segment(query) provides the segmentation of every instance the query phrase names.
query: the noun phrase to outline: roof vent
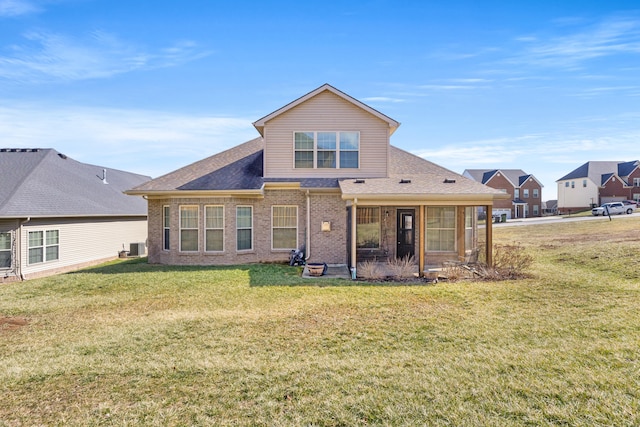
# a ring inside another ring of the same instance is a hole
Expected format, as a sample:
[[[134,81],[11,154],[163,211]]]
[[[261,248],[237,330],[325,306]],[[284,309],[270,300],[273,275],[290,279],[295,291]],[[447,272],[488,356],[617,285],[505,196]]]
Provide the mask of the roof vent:
[[[402,184],[406,184],[411,183],[411,180],[409,179],[401,179],[399,183]]]
[[[67,159],[67,156],[65,154],[59,153],[58,152],[58,156],[63,159]]]
[[[102,180],[103,184],[108,184],[106,176],[107,176],[107,170],[105,169],[103,169],[103,173]]]
[[[354,180],[354,183],[358,184],[362,184],[366,182],[365,181],[364,179],[358,179]]]
[[[446,178],[443,182],[447,184],[456,183],[456,180],[454,179],[450,179]]]

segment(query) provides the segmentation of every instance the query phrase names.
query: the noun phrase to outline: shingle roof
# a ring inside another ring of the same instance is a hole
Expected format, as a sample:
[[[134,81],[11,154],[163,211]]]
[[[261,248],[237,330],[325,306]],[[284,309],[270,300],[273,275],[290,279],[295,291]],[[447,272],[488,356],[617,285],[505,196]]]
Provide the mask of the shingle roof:
[[[123,191],[150,179],[150,177],[113,169],[78,162],[52,149],[0,149],[0,217],[112,216],[147,215],[147,205],[144,199],[124,195]],[[103,170],[106,170],[106,180],[107,184],[103,183]]]
[[[263,178],[263,138],[258,138],[207,158],[145,183],[127,192],[131,194],[144,194],[156,192],[191,191],[214,191],[259,190],[265,182],[299,182],[301,188],[341,188],[347,192],[355,191],[364,194],[430,194],[503,195],[500,191],[488,187],[394,146],[390,146],[389,178],[365,179],[365,185],[350,186],[351,179],[323,178]],[[411,183],[399,184],[402,179],[411,180]]]
[[[602,175],[608,173],[615,173],[618,169],[618,164],[623,163],[616,161],[589,161],[574,170],[561,178],[558,181],[583,178],[588,178],[596,184],[601,183]]]
[[[619,164],[618,167],[618,176],[627,178],[636,168],[640,167],[640,162],[636,160],[635,161],[625,162]]]
[[[520,169],[466,169],[464,174],[471,177],[478,182],[486,184],[500,171],[515,187],[520,187],[531,177],[535,178],[532,174],[528,174]]]

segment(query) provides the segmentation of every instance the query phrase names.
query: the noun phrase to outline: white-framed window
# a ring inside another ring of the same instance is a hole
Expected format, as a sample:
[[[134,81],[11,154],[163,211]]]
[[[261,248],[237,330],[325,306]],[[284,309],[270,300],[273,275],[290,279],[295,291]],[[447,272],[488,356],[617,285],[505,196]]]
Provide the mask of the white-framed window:
[[[199,209],[197,205],[184,205],[179,207],[180,217],[180,252],[197,252],[199,248],[198,226],[199,222]]]
[[[245,251],[253,249],[253,206],[236,206],[236,241],[237,251]]]
[[[318,132],[306,131],[304,132],[294,132],[294,168],[304,168],[355,169],[359,168],[359,142],[360,134],[356,131],[326,131]]]
[[[380,207],[357,207],[356,216],[356,244],[357,248],[366,249],[376,249],[380,247],[380,238],[381,230],[380,211]]]
[[[567,182],[565,182],[565,188],[567,188],[571,185],[570,184],[567,180]]]
[[[0,269],[6,269],[11,268],[12,264],[12,232],[0,232]]]
[[[38,263],[54,261],[59,259],[59,230],[40,230],[36,231],[28,231],[28,264],[36,264]]]
[[[633,186],[636,187],[640,187],[640,177],[638,178],[633,178]]]
[[[456,250],[456,218],[455,207],[427,207],[426,242],[426,251],[435,251],[452,252]]]
[[[529,189],[523,189],[523,194],[524,198],[529,198]]]
[[[164,204],[163,209],[163,250],[170,251],[170,206]]]
[[[515,190],[514,188],[514,199],[519,199],[520,197],[520,190],[516,188]]]
[[[575,181],[571,181],[571,188],[575,188]]]
[[[585,178],[582,182],[583,189],[584,188],[588,187],[587,186],[587,181]]]
[[[525,217],[529,217],[530,215],[529,216],[530,209],[529,211],[529,206],[527,203],[524,207],[524,211]]]
[[[205,207],[205,251],[210,252],[224,252],[224,207],[220,205],[210,205]]]
[[[539,189],[535,188],[533,190],[533,198],[539,198]]]
[[[287,250],[296,249],[298,246],[297,236],[298,236],[298,206],[272,206],[272,249],[277,250]]]
[[[640,193],[636,193],[634,194],[633,195],[633,200],[637,202],[635,203],[640,203]]]
[[[534,216],[538,216],[539,214],[539,205],[533,205],[533,214]]]

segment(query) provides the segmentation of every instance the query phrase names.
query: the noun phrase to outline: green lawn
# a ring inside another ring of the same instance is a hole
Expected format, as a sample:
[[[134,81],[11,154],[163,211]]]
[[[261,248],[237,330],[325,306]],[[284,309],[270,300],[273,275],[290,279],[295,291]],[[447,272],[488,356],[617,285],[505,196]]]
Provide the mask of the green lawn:
[[[140,261],[121,261],[76,273],[0,286],[0,390],[0,425],[299,425],[322,426],[382,425],[505,426],[513,425],[640,426],[640,220],[630,217],[576,223],[557,221],[550,225],[495,228],[496,243],[521,243],[535,258],[530,279],[505,282],[461,282],[411,286],[340,281],[302,280],[294,267],[272,265],[210,268],[152,266]]]

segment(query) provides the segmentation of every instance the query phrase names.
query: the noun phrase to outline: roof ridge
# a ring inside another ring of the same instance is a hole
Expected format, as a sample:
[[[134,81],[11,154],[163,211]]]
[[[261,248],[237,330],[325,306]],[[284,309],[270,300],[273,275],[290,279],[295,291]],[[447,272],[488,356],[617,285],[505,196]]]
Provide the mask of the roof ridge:
[[[9,193],[5,200],[0,202],[0,210],[5,206],[7,202],[11,201],[13,197],[24,184],[32,174],[34,174],[38,167],[38,166],[42,164],[47,157],[51,155],[51,153],[56,151],[53,149],[37,149],[42,151],[46,153],[40,158],[40,159],[35,166],[29,172],[24,175],[22,180],[14,186],[13,190]]]

